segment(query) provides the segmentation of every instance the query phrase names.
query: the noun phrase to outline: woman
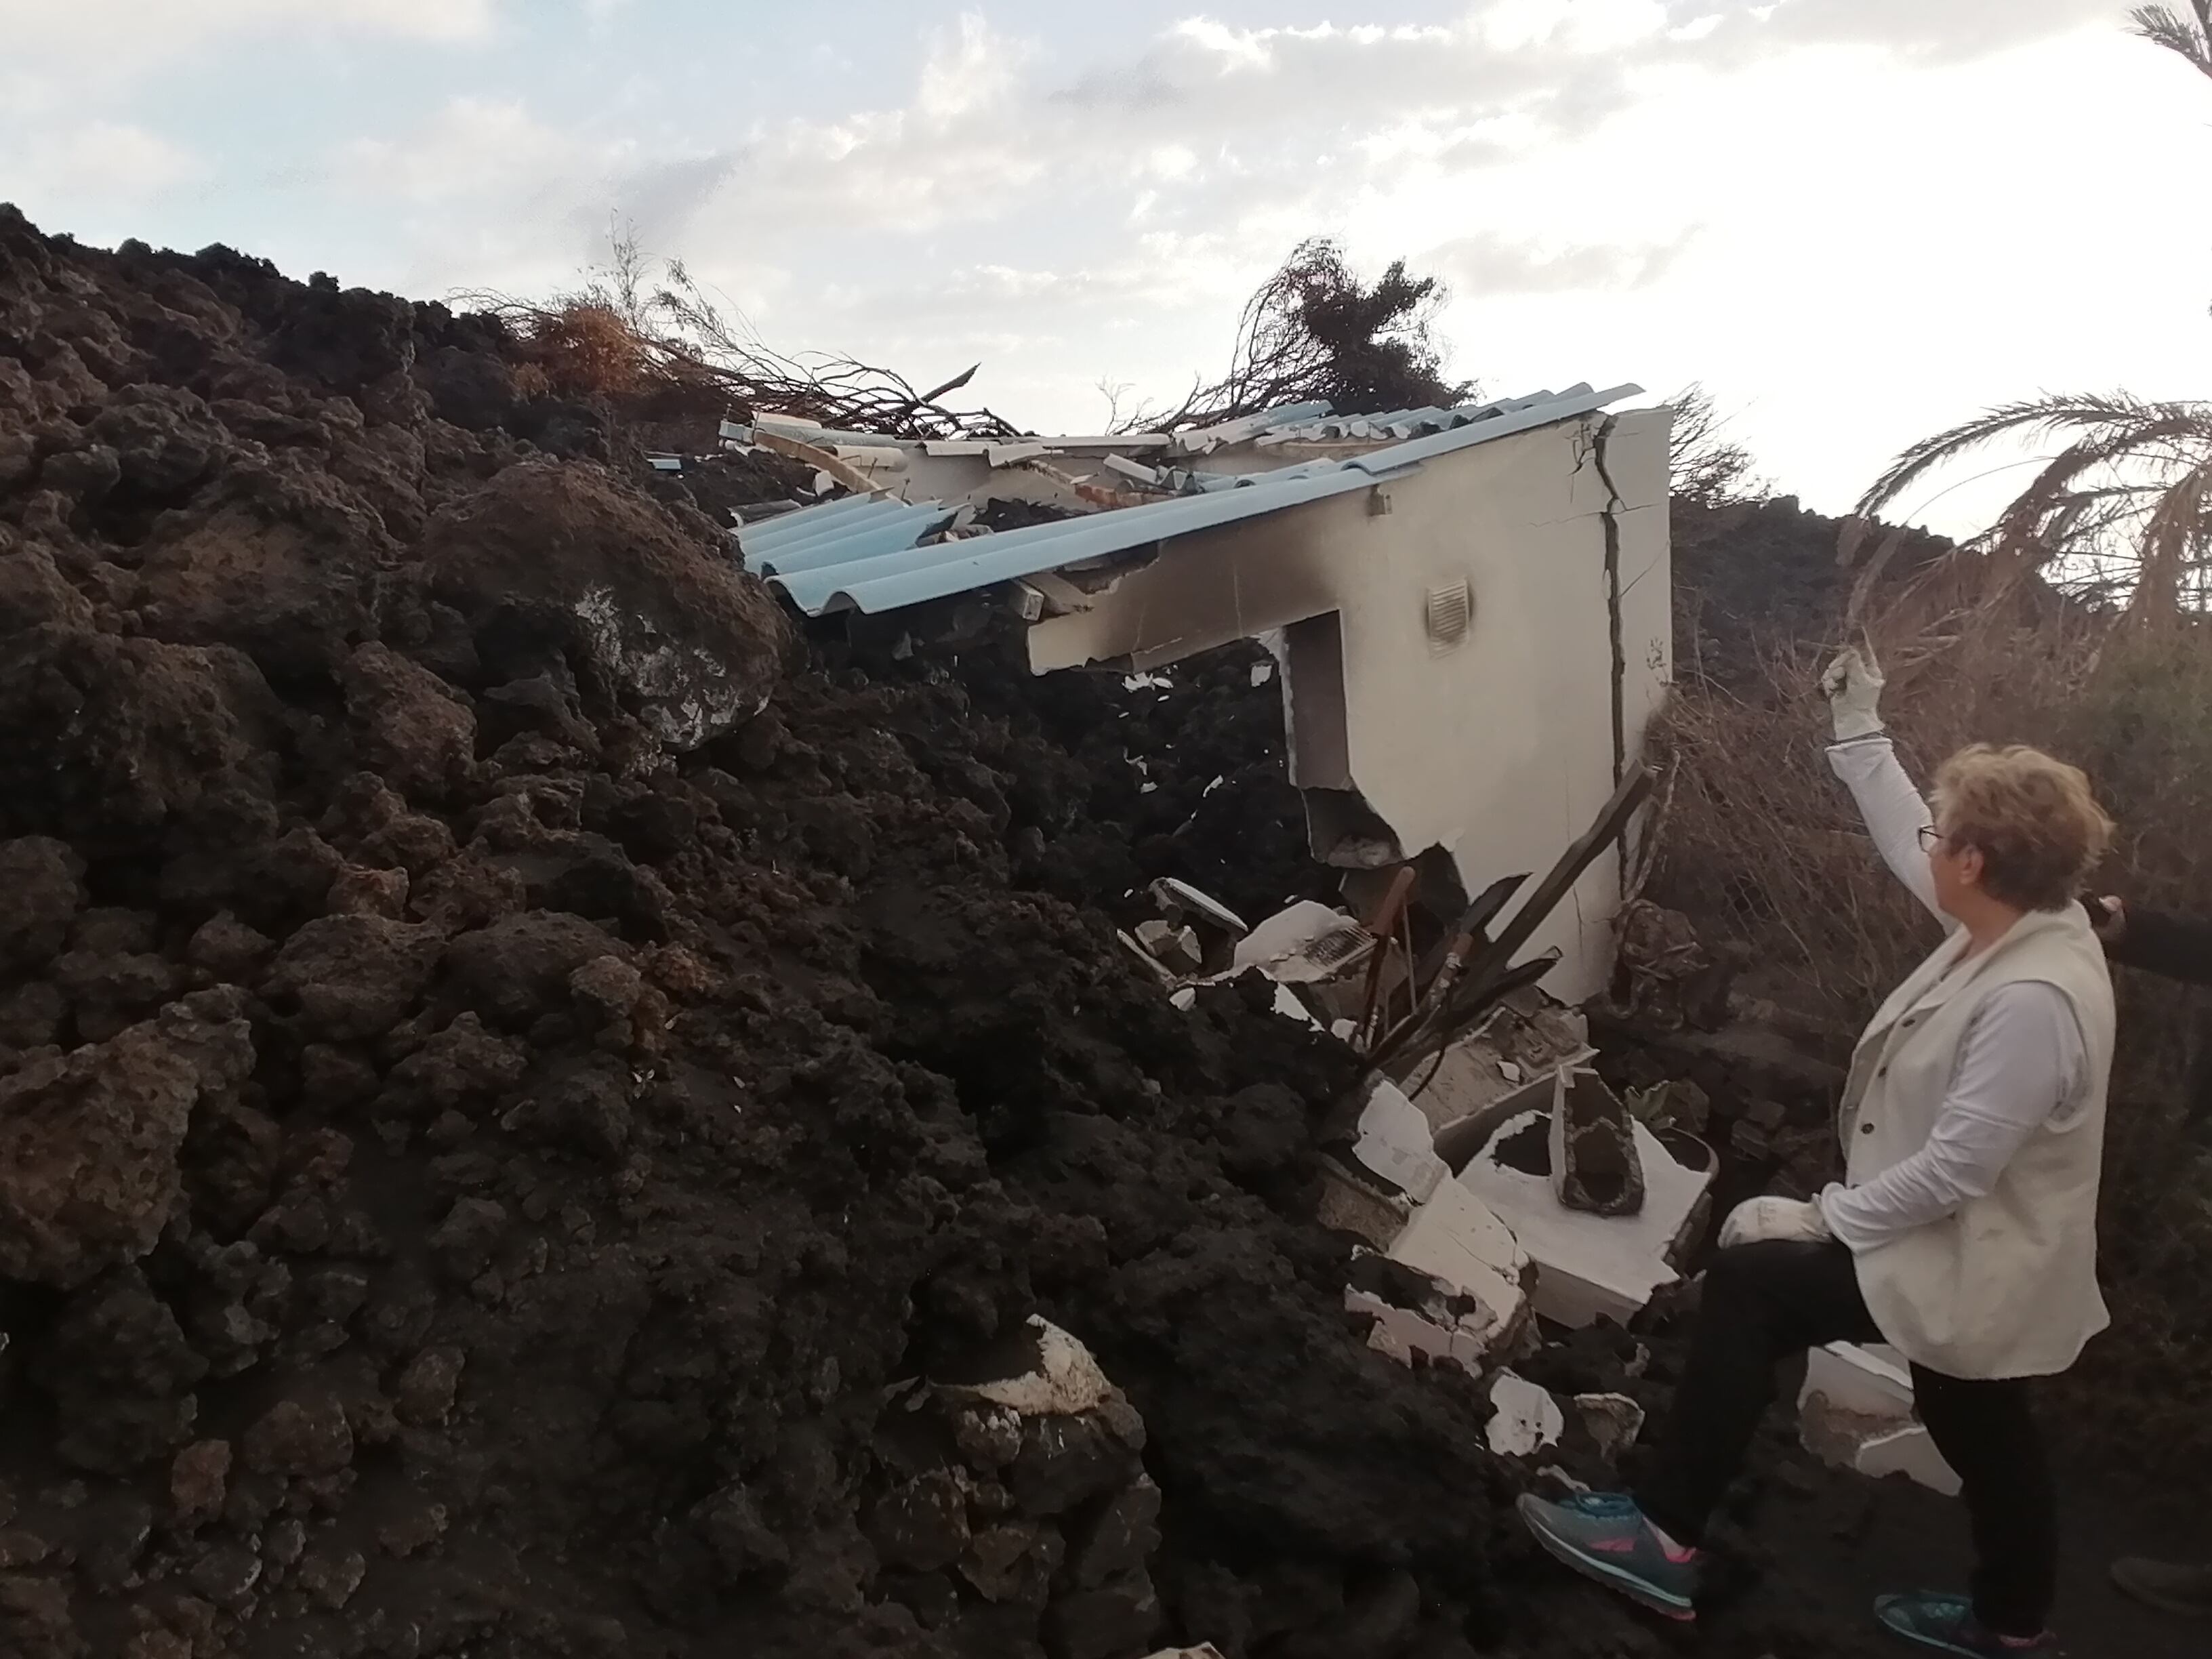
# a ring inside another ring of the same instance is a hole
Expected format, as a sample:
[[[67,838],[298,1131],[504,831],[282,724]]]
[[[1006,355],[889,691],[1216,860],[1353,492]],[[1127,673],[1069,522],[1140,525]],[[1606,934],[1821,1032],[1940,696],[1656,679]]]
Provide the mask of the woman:
[[[1755,1198],[1729,1217],[1705,1281],[1689,1358],[1649,1479],[1634,1497],[1590,1495],[1559,1504],[1524,1498],[1522,1514],[1546,1549],[1577,1571],[1675,1619],[1693,1618],[1705,1525],[1745,1457],[1784,1358],[1831,1341],[1888,1342],[1911,1362],[1919,1417],[1962,1482],[1978,1565],[1971,1596],[1916,1593],[1883,1598],[1875,1612],[1887,1632],[1918,1646],[1973,1658],[2057,1652],[2049,1629],[2057,1553],[2052,1480],[2029,1408],[2027,1379],[2065,1370],[2108,1320],[2095,1278],[2094,1224],[2114,1016],[2109,971],[2077,890],[2113,830],[2079,771],[2029,749],[1974,747],[1952,757],[1938,776],[1934,822],[1883,735],[1875,665],[1847,650],[1823,677],[1836,726],[1830,763],[1851,791],[1883,859],[1924,906],[1950,924],[1945,942],[1884,1001],[1857,1044],[1839,1115],[1849,1179],[1810,1201]]]

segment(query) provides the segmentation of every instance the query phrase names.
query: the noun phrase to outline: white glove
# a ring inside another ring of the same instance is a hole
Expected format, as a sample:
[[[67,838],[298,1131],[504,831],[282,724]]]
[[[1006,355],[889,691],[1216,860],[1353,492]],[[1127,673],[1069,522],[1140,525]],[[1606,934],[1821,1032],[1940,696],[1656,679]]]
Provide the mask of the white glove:
[[[1761,1196],[1741,1203],[1724,1221],[1718,1237],[1719,1248],[1725,1249],[1747,1244],[1771,1242],[1823,1243],[1834,1237],[1817,1203],[1773,1196]]]
[[[1879,699],[1885,683],[1869,652],[1863,653],[1856,647],[1846,647],[1832,661],[1821,677],[1820,687],[1829,699],[1835,738],[1839,742],[1879,734],[1885,729],[1879,714]]]

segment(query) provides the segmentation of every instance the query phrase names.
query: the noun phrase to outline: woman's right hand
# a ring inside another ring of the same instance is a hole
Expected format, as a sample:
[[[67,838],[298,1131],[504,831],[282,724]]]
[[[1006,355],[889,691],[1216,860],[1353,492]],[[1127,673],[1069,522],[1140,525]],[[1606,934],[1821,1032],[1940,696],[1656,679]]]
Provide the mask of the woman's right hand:
[[[1885,683],[1869,650],[1847,647],[1833,659],[1821,677],[1820,687],[1829,699],[1835,738],[1838,743],[1879,734],[1885,730],[1879,711],[1880,696]]]

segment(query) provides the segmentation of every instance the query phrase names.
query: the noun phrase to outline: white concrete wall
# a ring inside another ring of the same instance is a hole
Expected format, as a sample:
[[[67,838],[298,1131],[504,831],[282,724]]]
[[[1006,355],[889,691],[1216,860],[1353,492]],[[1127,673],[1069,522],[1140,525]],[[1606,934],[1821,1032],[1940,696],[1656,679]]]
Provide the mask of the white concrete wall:
[[[1617,783],[1613,616],[1605,525],[1609,507],[1619,534],[1620,739],[1632,759],[1671,673],[1667,479],[1668,410],[1583,417],[1455,452],[1377,488],[1169,543],[1156,562],[1130,575],[1092,611],[1042,622],[1030,632],[1032,665],[1040,671],[1126,655],[1143,667],[1325,612],[1340,618],[1346,687],[1345,732],[1352,775],[1369,805],[1393,827],[1407,857],[1436,844],[1449,849],[1470,893],[1515,871],[1539,878],[1603,806]],[[1531,951],[1558,945],[1565,960],[1545,983],[1554,994],[1577,1000],[1600,989],[1609,958],[1621,863],[1602,857],[1534,937]],[[1433,649],[1425,625],[1428,589],[1462,577],[1471,584],[1474,609],[1471,629],[1456,647]]]

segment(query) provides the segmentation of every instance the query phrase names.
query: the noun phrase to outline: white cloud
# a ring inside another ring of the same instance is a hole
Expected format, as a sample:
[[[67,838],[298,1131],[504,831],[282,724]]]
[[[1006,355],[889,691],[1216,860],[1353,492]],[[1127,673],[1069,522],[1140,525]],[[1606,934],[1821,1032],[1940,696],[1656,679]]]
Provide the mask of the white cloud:
[[[1590,291],[1643,287],[1662,278],[1693,241],[1700,227],[1692,227],[1668,242],[1654,244],[1554,243],[1486,234],[1449,241],[1421,252],[1413,264],[1447,277],[1461,295],[1470,299],[1559,291]]]
[[[453,46],[490,37],[508,0],[0,0],[0,118],[69,119],[124,94],[152,74],[207,73],[203,54],[257,40],[295,44],[318,40],[386,40]]]
[[[2038,385],[2106,385],[2212,369],[2212,355],[2163,340],[2200,319],[2212,262],[2175,200],[2203,167],[2202,97],[2122,37],[2111,0],[1473,0],[1451,24],[1257,28],[1202,15],[1054,70],[1054,8],[952,12],[916,32],[904,85],[846,97],[866,76],[809,58],[821,94],[787,118],[746,101],[677,121],[656,100],[658,63],[624,61],[625,96],[483,92],[402,118],[372,102],[345,112],[351,137],[302,161],[313,186],[361,240],[355,252],[295,255],[359,280],[428,294],[480,286],[539,292],[604,253],[611,220],[733,297],[779,347],[848,351],[924,378],[985,360],[975,393],[1013,416],[1053,425],[1094,422],[1102,377],[1167,396],[1221,362],[1244,295],[1300,238],[1334,233],[1365,270],[1401,255],[1451,281],[1455,368],[1500,391],[1580,379],[1711,385],[1769,471],[1833,507],[1917,433]],[[88,0],[69,15],[174,45],[382,37],[465,46],[528,13],[507,0],[211,0],[201,9]],[[190,161],[117,118],[45,156],[45,177],[191,182]],[[625,26],[629,0],[585,0],[557,10],[572,38]],[[2052,230],[2053,204],[2088,202],[2111,237]],[[2172,171],[2110,168],[2100,154],[2171,156]],[[225,221],[205,237],[257,246],[253,227]],[[62,11],[0,0],[0,38],[16,13]]]
[[[491,30],[501,0],[0,0],[0,37],[8,40],[11,52],[73,54],[84,51],[173,51],[231,34],[324,30],[434,41],[480,39]]]
[[[67,129],[45,132],[13,149],[7,157],[8,187],[29,201],[96,202],[112,204],[140,204],[204,175],[200,163],[187,149],[141,126],[94,119]]]
[[[330,173],[333,183],[367,197],[388,196],[421,206],[469,198],[514,201],[515,192],[533,193],[563,176],[587,184],[593,159],[588,148],[562,131],[538,119],[520,102],[464,97],[451,100],[422,127],[401,138],[359,138],[343,146]]]
[[[1027,43],[994,32],[980,13],[963,12],[952,31],[934,33],[920,77],[915,108],[921,118],[935,123],[951,123],[987,110],[1001,102],[1014,86],[1018,70],[1032,52]]]

